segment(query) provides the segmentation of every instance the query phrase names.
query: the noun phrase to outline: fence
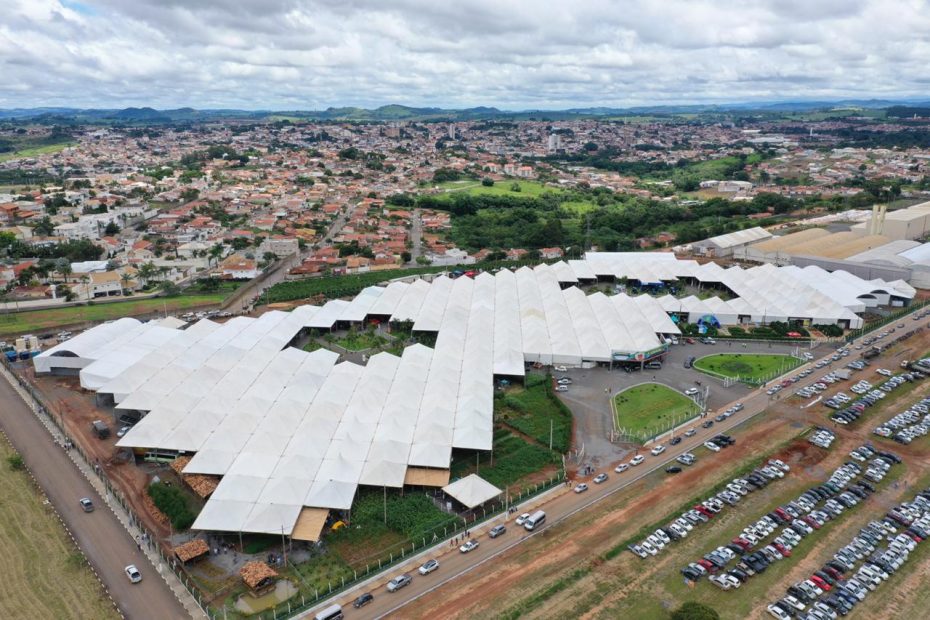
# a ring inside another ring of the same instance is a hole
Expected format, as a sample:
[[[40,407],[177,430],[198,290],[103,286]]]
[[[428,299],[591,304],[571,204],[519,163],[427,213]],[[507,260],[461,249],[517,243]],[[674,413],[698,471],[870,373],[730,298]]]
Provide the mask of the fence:
[[[404,561],[417,552],[438,544],[442,541],[472,529],[491,519],[504,513],[510,506],[538,495],[565,482],[565,472],[561,469],[557,474],[544,483],[522,489],[518,495],[496,503],[488,510],[482,508],[480,516],[477,512],[463,519],[461,527],[450,528],[444,526],[441,537],[438,529],[414,541],[408,541],[401,546],[397,553],[391,552],[367,564],[364,572],[356,571],[354,577],[350,580],[343,579],[336,583],[329,582],[327,589],[315,591],[313,598],[301,594],[300,603],[288,601],[254,616],[258,620],[275,620],[279,618],[286,618],[305,611],[352,588],[361,582]]]
[[[70,447],[70,451],[79,455],[84,463],[100,480],[104,484],[107,500],[111,497],[116,500],[128,516],[130,525],[138,528],[141,533],[138,541],[140,545],[145,544],[149,550],[156,551],[165,561],[165,565],[169,567],[179,581],[191,595],[205,615],[213,618],[199,591],[192,585],[188,576],[178,567],[177,563],[152,534],[145,529],[142,522],[135,514],[120,490],[112,485],[100,466],[89,457],[73,439],[65,428],[59,411],[58,417],[53,414],[54,410],[46,404],[38,392],[17,370],[6,358],[2,357],[1,361],[5,370],[16,379],[19,385],[30,397],[35,405],[34,413],[47,429],[54,435],[49,423],[53,425]]]
[[[871,322],[859,329],[850,331],[845,337],[845,341],[849,343],[863,335],[896,321],[930,304],[930,298],[913,302],[908,306],[896,312],[890,314],[878,320]]]
[[[364,572],[355,571],[353,578],[335,583],[330,582],[326,590],[316,589],[312,598],[304,593],[300,595],[300,603],[287,601],[253,616],[258,620],[285,618],[303,612],[328,598],[339,594],[353,587],[358,583],[407,559],[410,555],[471,529],[503,513],[509,506],[533,497],[563,483],[566,472],[562,469],[546,482],[521,489],[516,497],[508,497],[505,501],[497,502],[488,509],[482,509],[462,519],[461,527],[443,527],[441,536],[438,528],[415,540],[402,543],[396,551],[389,551],[367,564]],[[51,433],[50,422],[58,432],[72,446],[71,450],[80,456],[86,466],[95,473],[104,485],[107,496],[115,499],[128,515],[131,525],[136,527],[142,532],[139,542],[158,555],[193,598],[206,616],[213,620],[228,617],[226,606],[218,609],[210,606],[199,589],[170,551],[161,544],[143,525],[120,490],[112,485],[102,469],[76,444],[68,433],[59,415],[54,415],[55,410],[48,406],[33,386],[5,358],[1,360],[5,368],[33,400],[37,407],[36,414]]]
[[[702,373],[721,380],[728,386],[733,381],[741,382],[753,387],[757,387],[763,385],[776,378],[804,364],[807,360],[800,358],[790,356],[794,363],[786,363],[769,373],[760,377],[752,377],[737,375],[726,375],[707,369],[694,366],[695,369]]]

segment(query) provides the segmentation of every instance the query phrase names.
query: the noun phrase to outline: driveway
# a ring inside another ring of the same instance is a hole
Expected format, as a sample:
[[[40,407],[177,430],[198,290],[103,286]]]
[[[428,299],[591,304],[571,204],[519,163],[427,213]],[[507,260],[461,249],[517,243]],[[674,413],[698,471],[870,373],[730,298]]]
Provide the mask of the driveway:
[[[646,381],[659,383],[681,392],[696,386],[707,390],[707,410],[714,411],[724,408],[731,402],[744,398],[753,391],[749,386],[737,383],[725,388],[723,381],[695,370],[684,367],[685,361],[692,356],[698,358],[719,353],[765,353],[789,355],[798,351],[796,344],[773,342],[747,342],[745,348],[742,342],[718,341],[717,345],[693,344],[680,344],[671,346],[661,369],[655,370],[648,369],[628,373],[616,367],[611,370],[601,367],[589,369],[574,368],[562,373],[556,371],[555,376],[569,376],[574,380],[568,391],[557,394],[571,410],[575,419],[574,432],[574,448],[580,452],[579,466],[603,467],[629,455],[638,446],[629,443],[609,441],[613,425],[609,396]],[[817,358],[834,349],[831,345],[821,344],[810,351]],[[808,347],[801,347],[800,352],[806,351]]]
[[[54,444],[50,435],[5,379],[0,376],[0,425],[70,530],[124,616],[130,620],[154,618],[177,619],[190,617],[163,579],[159,575],[104,501],[78,470],[61,448]],[[131,585],[122,569],[129,564],[135,564],[143,574],[143,582]],[[90,497],[97,508],[93,513],[84,513],[77,503],[81,497]]]

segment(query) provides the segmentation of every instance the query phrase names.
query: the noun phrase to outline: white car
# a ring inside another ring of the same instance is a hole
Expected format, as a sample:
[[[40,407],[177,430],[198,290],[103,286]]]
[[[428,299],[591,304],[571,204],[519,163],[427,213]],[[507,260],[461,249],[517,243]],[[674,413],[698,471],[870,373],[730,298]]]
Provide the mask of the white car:
[[[778,620],[791,620],[791,616],[782,609],[781,607],[774,604],[770,604],[767,608],[768,613]]]
[[[645,458],[643,455],[637,455],[632,458],[629,464],[632,466],[636,466],[644,462]]]
[[[722,449],[721,448],[715,444],[709,441],[703,443],[703,445],[708,449],[714,452],[718,452]]]
[[[615,473],[621,473],[629,469],[630,465],[626,463],[621,463],[614,469]]]
[[[461,553],[467,553],[477,548],[479,544],[477,540],[472,539],[463,544],[459,549]]]
[[[587,491],[589,487],[586,483],[580,483],[574,488],[574,492],[577,493],[581,493]]]
[[[129,564],[131,565],[126,566],[124,570],[131,583],[136,584],[142,581],[142,576],[140,572],[134,564]]]
[[[666,449],[666,447],[662,445],[658,445],[653,448],[650,452],[653,456],[657,456],[663,453]]]
[[[688,396],[691,396],[699,394],[699,390],[696,388],[690,388],[686,390],[685,389],[684,394]]]
[[[426,575],[438,569],[439,565],[438,561],[435,559],[431,559],[420,566],[418,570],[421,575]]]
[[[554,388],[556,392],[565,392],[569,391],[569,387],[566,385],[558,385]]]
[[[554,370],[558,372],[565,372],[567,371],[567,367],[563,365],[558,365],[553,367]]]
[[[517,517],[516,522],[515,520],[516,525],[521,526],[530,518],[530,514],[528,513],[524,513]]]

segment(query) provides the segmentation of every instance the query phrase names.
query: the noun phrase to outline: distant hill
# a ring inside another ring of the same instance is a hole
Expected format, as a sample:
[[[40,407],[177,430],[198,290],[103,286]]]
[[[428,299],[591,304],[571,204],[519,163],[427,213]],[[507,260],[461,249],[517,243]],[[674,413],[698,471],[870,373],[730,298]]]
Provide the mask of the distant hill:
[[[486,119],[500,119],[519,120],[534,119],[555,121],[582,118],[615,117],[643,115],[716,114],[757,112],[772,114],[843,108],[892,109],[894,116],[903,116],[928,106],[930,102],[911,100],[867,100],[755,102],[740,103],[639,106],[623,108],[601,107],[571,108],[562,110],[527,110],[511,111],[485,106],[461,109],[448,109],[433,107],[413,107],[396,104],[386,105],[371,109],[356,107],[331,107],[324,110],[299,110],[287,111],[183,108],[160,110],[149,107],[132,107],[121,109],[88,109],[56,107],[0,109],[0,121],[27,121],[51,124],[126,124],[132,125],[204,121],[209,120],[259,120],[287,118],[322,121],[371,122],[413,121],[468,121]]]

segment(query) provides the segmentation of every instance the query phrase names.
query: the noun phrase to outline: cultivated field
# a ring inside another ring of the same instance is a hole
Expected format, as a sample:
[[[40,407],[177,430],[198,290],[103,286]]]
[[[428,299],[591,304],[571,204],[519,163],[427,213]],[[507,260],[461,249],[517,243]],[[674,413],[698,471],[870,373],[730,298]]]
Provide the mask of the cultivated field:
[[[37,491],[25,471],[12,471],[6,459],[14,453],[5,438],[0,438],[0,517],[0,571],[3,575],[0,585],[0,618],[118,618],[117,613],[88,566],[83,565],[82,557],[73,545],[51,508],[44,504],[44,497]]]

